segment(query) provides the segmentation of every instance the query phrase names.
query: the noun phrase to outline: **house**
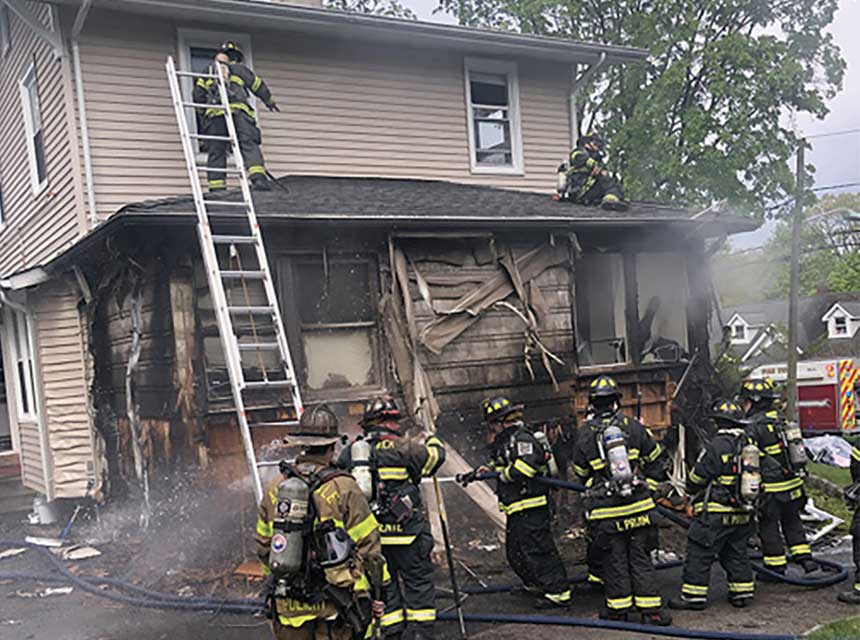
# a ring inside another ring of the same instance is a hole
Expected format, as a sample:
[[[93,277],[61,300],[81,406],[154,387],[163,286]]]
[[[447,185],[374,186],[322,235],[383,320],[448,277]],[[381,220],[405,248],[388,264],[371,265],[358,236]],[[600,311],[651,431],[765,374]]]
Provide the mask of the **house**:
[[[799,299],[798,355],[802,359],[860,356],[860,339],[857,335],[860,324],[860,293],[825,293]],[[787,354],[788,300],[771,300],[757,303],[751,303],[723,309],[723,317],[729,317],[723,327],[728,339],[728,352],[746,368],[752,369],[761,365],[785,361]]]
[[[268,167],[283,187],[255,198],[306,403],[327,401],[352,425],[365,397],[387,391],[399,392],[413,409],[432,412],[445,435],[456,441],[477,419],[477,403],[486,395],[504,392],[529,403],[530,416],[547,418],[585,409],[582,388],[598,373],[613,372],[624,384],[627,405],[656,427],[668,426],[671,392],[694,352],[707,356],[710,291],[705,239],[752,228],[750,221],[637,202],[627,213],[611,213],[552,201],[556,167],[578,135],[576,82],[608,65],[637,63],[647,52],[627,48],[335,12],[315,6],[257,0],[215,0],[205,3],[159,0],[62,0],[52,3],[0,0],[3,67],[0,90],[13,110],[0,136],[4,225],[0,239],[3,365],[9,420],[5,459],[19,465],[23,485],[52,499],[113,495],[144,469],[211,466],[224,478],[242,477],[245,468],[211,301],[201,263],[186,169],[164,71],[166,56],[174,56],[183,69],[204,69],[221,40],[235,38],[278,99],[281,114],[259,113]],[[283,396],[268,391],[248,408],[266,425],[253,432],[263,454],[294,412]],[[259,328],[251,324],[239,329],[254,336]]]

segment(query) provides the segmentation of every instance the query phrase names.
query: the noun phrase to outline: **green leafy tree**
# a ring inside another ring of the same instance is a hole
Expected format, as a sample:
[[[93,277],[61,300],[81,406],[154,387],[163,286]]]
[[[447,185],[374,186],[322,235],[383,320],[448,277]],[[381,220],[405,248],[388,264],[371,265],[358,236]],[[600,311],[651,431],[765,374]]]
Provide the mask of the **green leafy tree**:
[[[378,15],[395,18],[417,20],[416,14],[410,9],[401,4],[398,0],[325,0],[325,6],[329,8],[348,12],[363,13]]]
[[[587,89],[581,104],[583,129],[598,127],[611,142],[613,168],[620,172],[630,197],[704,204],[725,198],[735,205],[762,215],[765,202],[783,199],[794,184],[788,161],[797,146],[797,138],[784,122],[785,111],[823,116],[828,112],[824,102],[840,88],[845,64],[826,27],[832,22],[838,0],[488,0],[440,0],[440,9],[457,17],[461,24],[644,48],[652,54],[645,63],[612,66]]]

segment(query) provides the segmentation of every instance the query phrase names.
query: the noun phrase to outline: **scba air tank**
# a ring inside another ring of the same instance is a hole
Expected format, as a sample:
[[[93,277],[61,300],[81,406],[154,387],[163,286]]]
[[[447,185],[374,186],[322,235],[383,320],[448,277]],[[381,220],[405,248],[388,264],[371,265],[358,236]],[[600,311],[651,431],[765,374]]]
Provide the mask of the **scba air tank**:
[[[371,450],[370,443],[365,439],[359,437],[351,446],[351,455],[352,467],[351,472],[364,496],[369,500],[373,500],[373,482],[370,459],[371,455]]]
[[[602,441],[611,480],[616,489],[623,495],[629,495],[632,491],[633,473],[626,444],[626,438],[624,433],[618,426],[612,425],[603,430]]]
[[[269,565],[274,575],[281,576],[296,573],[301,570],[304,557],[304,533],[308,512],[309,490],[308,484],[298,476],[292,476],[281,482],[278,488],[269,560]]]
[[[799,425],[795,422],[789,422],[784,425],[783,429],[785,440],[785,445],[787,449],[789,462],[794,470],[799,470],[805,467],[808,462],[808,458],[805,447],[803,443],[803,436]]]
[[[760,494],[761,488],[760,455],[758,448],[752,444],[748,444],[743,447],[740,456],[740,484],[739,489],[740,499],[743,504],[750,508],[754,507]]]

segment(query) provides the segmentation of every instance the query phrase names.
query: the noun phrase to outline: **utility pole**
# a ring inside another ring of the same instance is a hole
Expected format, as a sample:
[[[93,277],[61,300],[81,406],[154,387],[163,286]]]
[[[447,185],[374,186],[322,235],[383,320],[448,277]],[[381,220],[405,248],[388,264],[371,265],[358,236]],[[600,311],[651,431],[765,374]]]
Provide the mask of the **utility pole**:
[[[794,421],[798,420],[797,403],[797,371],[798,355],[797,350],[799,303],[799,261],[801,228],[803,223],[803,205],[805,172],[804,167],[804,160],[806,141],[802,139],[797,150],[796,167],[796,190],[792,222],[792,233],[790,278],[788,333],[788,361],[787,384],[787,419]]]

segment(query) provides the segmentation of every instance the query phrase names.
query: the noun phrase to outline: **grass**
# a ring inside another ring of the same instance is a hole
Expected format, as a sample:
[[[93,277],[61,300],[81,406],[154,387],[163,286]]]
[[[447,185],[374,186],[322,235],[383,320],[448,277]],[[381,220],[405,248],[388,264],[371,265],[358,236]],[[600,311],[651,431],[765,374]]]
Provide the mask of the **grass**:
[[[831,482],[840,487],[844,487],[851,484],[850,470],[824,464],[816,463],[809,463],[807,467],[810,474],[822,478]]]
[[[851,618],[827,624],[805,637],[809,640],[844,640],[860,638],[860,617],[855,618]]]

